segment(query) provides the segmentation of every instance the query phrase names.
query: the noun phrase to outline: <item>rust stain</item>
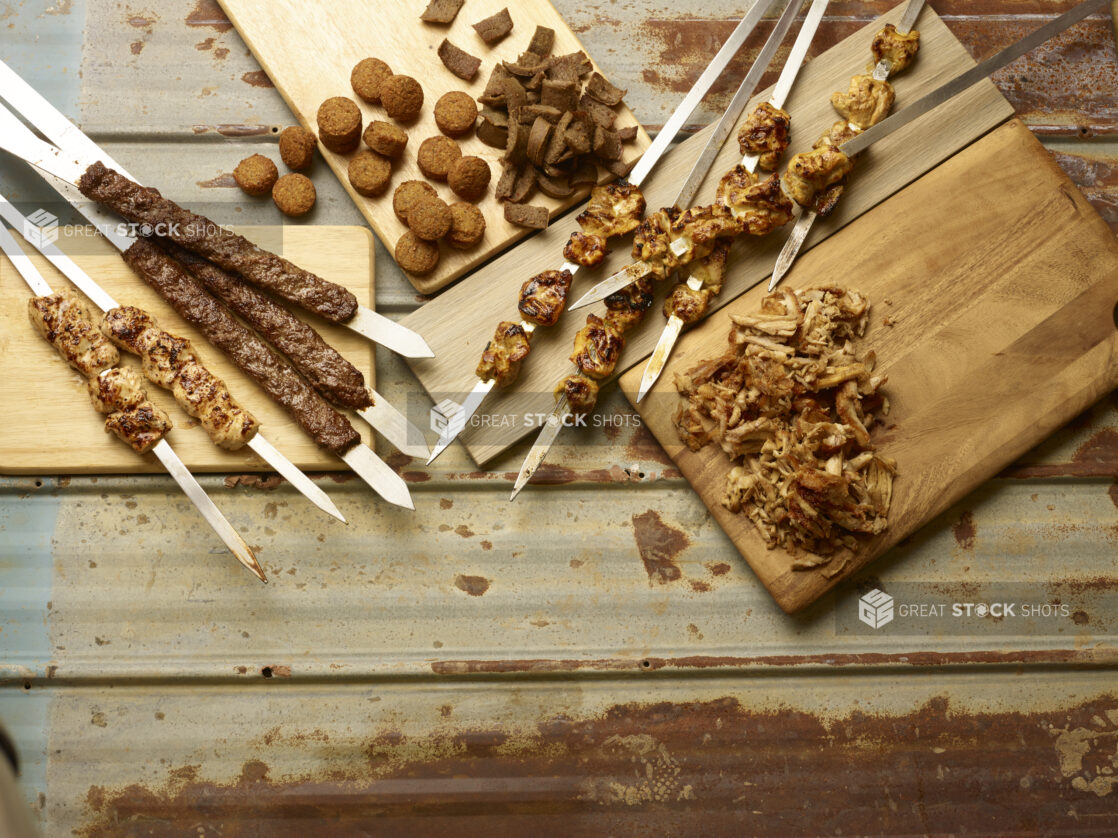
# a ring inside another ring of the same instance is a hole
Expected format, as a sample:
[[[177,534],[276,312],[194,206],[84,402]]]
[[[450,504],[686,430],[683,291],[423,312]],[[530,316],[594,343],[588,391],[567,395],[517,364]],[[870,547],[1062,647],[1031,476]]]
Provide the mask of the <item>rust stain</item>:
[[[215,40],[215,38],[211,36],[196,44],[195,45],[195,49],[201,51],[212,50]]]
[[[135,41],[130,44],[130,51],[132,55],[139,55],[142,51],[144,47],[144,41]]]
[[[215,0],[197,0],[195,6],[185,19],[186,25],[197,27],[209,27],[219,32],[224,32],[231,29],[232,25]]]
[[[956,542],[962,549],[969,550],[974,548],[976,536],[976,529],[972,512],[964,511],[959,520],[953,527],[953,534]]]
[[[386,464],[395,472],[398,474],[403,467],[412,463],[413,458],[401,452],[395,451],[385,459]]]
[[[245,72],[241,77],[241,80],[250,85],[255,87],[268,88],[274,87],[274,85],[263,70]]]
[[[599,712],[537,716],[521,734],[491,723],[462,728],[446,720],[424,736],[409,737],[389,727],[374,730],[350,750],[350,759],[332,759],[321,769],[275,776],[268,763],[250,758],[232,779],[206,779],[194,764],[168,768],[162,780],[116,787],[91,784],[85,797],[86,823],[75,832],[82,838],[138,834],[166,838],[189,833],[304,838],[308,831],[344,838],[369,835],[369,817],[378,816],[378,835],[452,836],[522,834],[525,822],[537,838],[646,835],[1065,834],[1116,834],[1118,825],[1112,792],[1118,783],[1109,760],[1118,740],[1118,696],[1107,692],[1068,701],[1049,711],[974,711],[940,694],[903,713],[852,711],[826,718],[796,709],[745,706],[732,695],[705,701],[616,703]],[[454,709],[443,704],[439,715],[448,720]],[[810,788],[811,806],[804,806],[804,788]],[[309,755],[321,746],[302,742]]]
[[[215,59],[219,60],[223,60],[230,52],[229,48],[224,47],[220,47],[214,51],[214,55]]]
[[[455,578],[455,586],[471,596],[479,597],[485,594],[491,585],[491,581],[481,576],[459,574]]]
[[[1077,449],[1073,456],[1073,460],[1077,462],[1091,462],[1112,465],[1118,452],[1118,430],[1107,428],[1092,436],[1089,440]]]
[[[689,584],[692,590],[699,593],[708,592],[712,589],[710,583],[698,580],[690,580]]]
[[[722,576],[728,574],[732,566],[724,562],[719,563],[706,565],[707,569],[715,576]]]
[[[286,480],[279,474],[247,474],[245,475],[229,475],[224,480],[224,485],[230,489],[242,486],[263,490],[272,490],[283,484]]]
[[[482,549],[487,551],[492,550],[493,546],[492,542],[488,540],[483,540],[479,542]]]
[[[474,537],[475,533],[469,529],[467,525],[463,524],[459,524],[454,530],[456,534],[464,538]]]
[[[430,481],[432,479],[432,475],[428,472],[422,471],[407,471],[401,473],[401,477],[407,482],[414,483],[421,483]]]
[[[626,458],[640,462],[651,461],[672,467],[673,462],[650,431],[643,424],[633,432],[626,447]]]
[[[453,500],[448,498],[440,498],[440,508],[444,510],[452,509],[453,505]]]
[[[158,16],[153,13],[148,11],[137,13],[131,13],[126,17],[126,21],[130,27],[146,30],[149,34],[154,24],[159,20]]]
[[[237,186],[235,179],[232,173],[223,173],[215,177],[204,181],[197,181],[196,185],[202,188],[236,188]],[[198,133],[196,125],[195,132]]]
[[[1071,615],[1073,622],[1077,625],[1085,625],[1089,623],[1089,616],[1083,610],[1077,610]]]
[[[664,584],[679,580],[682,576],[681,570],[674,560],[691,544],[685,533],[664,523],[657,512],[649,510],[644,513],[632,516],[634,536],[639,554],[649,578],[650,583]]]
[[[1108,490],[1108,494],[1113,504],[1118,508],[1118,478],[1111,485]]]

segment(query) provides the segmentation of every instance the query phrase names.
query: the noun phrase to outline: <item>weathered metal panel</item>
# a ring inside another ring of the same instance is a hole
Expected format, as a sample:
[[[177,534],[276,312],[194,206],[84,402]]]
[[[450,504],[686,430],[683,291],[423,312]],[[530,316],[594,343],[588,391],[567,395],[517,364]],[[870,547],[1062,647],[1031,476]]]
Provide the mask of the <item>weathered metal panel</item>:
[[[397,454],[389,459],[416,494],[416,514],[386,508],[346,476],[319,476],[352,523],[347,529],[311,511],[298,495],[265,476],[206,477],[203,482],[260,553],[274,580],[266,589],[240,573],[164,477],[0,479],[0,715],[24,752],[26,797],[42,813],[46,834],[363,834],[375,814],[378,834],[855,834],[1023,832],[1115,834],[1118,629],[1118,402],[1113,394],[807,613],[790,619],[777,609],[623,399],[613,390],[603,400],[601,426],[563,436],[539,482],[510,506],[505,499],[525,447],[516,448],[483,473],[454,447],[430,469]],[[213,0],[124,6],[63,1],[12,6],[0,42],[15,64],[142,177],[228,221],[279,222],[271,205],[245,198],[229,181],[235,161],[264,147],[291,117]],[[559,8],[647,124],[661,122],[743,9],[723,0],[693,10],[654,0],[626,5],[561,1]],[[1079,91],[1048,70],[999,83],[1110,224],[1118,230],[1113,45],[1102,17],[1087,22],[1088,39],[1041,50],[1040,63],[1078,58],[1099,82]],[[1070,620],[959,633],[928,623],[859,634],[845,629],[860,592],[873,585],[959,599],[1004,596],[1008,588],[1068,609]],[[936,1],[936,9],[976,56],[995,50],[1073,0]],[[380,352],[377,388],[425,427],[427,408],[403,362]],[[377,244],[377,307],[399,315],[423,302]],[[893,3],[838,1],[830,5],[820,49]],[[310,223],[360,223],[356,211],[332,176],[317,174],[320,204]],[[0,184],[22,200],[46,194],[33,176],[6,166]]]

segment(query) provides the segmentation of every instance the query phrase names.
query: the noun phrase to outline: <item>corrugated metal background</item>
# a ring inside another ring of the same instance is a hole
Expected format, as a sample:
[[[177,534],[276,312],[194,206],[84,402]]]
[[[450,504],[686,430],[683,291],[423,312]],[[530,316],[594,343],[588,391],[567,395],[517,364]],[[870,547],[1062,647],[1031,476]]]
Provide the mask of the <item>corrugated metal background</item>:
[[[1118,834],[1118,395],[1113,394],[832,596],[793,619],[781,614],[616,391],[602,401],[613,425],[563,437],[539,486],[505,503],[523,445],[481,474],[456,446],[429,469],[398,455],[391,461],[412,483],[416,514],[386,508],[344,475],[321,477],[351,523],[348,529],[312,512],[293,491],[256,477],[202,480],[260,556],[275,583],[264,589],[235,568],[166,479],[156,477],[0,479],[0,718],[25,757],[24,787],[48,835],[526,834],[918,834],[975,833]],[[7,59],[141,178],[225,221],[279,222],[271,207],[243,200],[229,175],[238,160],[266,144],[291,115],[213,1],[119,3],[100,0],[0,2],[0,48]],[[1099,15],[1080,39],[1064,38],[998,75],[999,86],[1118,232],[1118,73],[1111,20]],[[561,3],[560,10],[651,129],[664,120],[744,9],[724,0],[686,7],[654,1]],[[861,591],[873,584],[977,601],[1020,593],[1073,611],[1072,628],[1027,620],[1019,630],[850,633],[841,627]],[[1067,0],[932,1],[976,58],[995,51],[1072,3]],[[422,302],[378,245],[377,307],[399,315]],[[832,2],[815,50],[824,49],[891,3]],[[398,359],[379,353],[377,388],[395,403],[425,409],[413,378]],[[318,223],[361,223],[344,192],[324,170],[318,177]],[[5,166],[0,185],[15,200],[47,194],[22,167]],[[729,96],[730,81],[701,112],[706,121]]]

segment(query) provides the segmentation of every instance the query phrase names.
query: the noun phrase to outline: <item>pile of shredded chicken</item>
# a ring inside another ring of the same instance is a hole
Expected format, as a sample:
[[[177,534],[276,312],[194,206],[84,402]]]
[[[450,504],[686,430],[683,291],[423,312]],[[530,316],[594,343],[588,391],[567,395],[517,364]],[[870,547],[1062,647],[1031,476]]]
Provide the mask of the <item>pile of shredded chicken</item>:
[[[734,316],[727,353],[676,376],[676,387],[684,399],[674,419],[680,437],[693,451],[715,442],[734,463],[726,480],[723,506],[748,516],[771,549],[779,546],[794,553],[793,569],[802,570],[823,566],[827,576],[838,574],[862,538],[886,529],[896,463],[876,453],[868,432],[876,420],[888,413],[888,400],[880,391],[886,376],[874,373],[875,353],[857,353],[853,343],[863,336],[868,322],[869,301],[856,291],[825,287],[801,291],[779,290],[763,299],[759,314]]]

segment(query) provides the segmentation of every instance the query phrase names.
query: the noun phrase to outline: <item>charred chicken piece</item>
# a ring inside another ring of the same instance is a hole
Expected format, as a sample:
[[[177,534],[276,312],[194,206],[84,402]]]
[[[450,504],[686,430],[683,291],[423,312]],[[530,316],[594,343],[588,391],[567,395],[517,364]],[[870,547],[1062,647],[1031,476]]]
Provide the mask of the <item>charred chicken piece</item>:
[[[674,257],[668,249],[672,224],[682,215],[682,211],[675,206],[661,209],[649,215],[639,226],[634,236],[632,254],[633,258],[649,265],[657,279],[664,279],[673,268],[669,267]]]
[[[556,323],[565,306],[565,300],[573,278],[569,271],[546,270],[528,280],[522,285],[518,309],[525,319],[542,326],[550,326]]]
[[[900,34],[892,23],[888,23],[875,36],[871,44],[871,50],[874,57],[874,64],[884,60],[888,60],[890,74],[898,73],[909,65],[919,50],[919,32],[915,29],[906,34]]]
[[[848,93],[835,92],[831,97],[831,104],[840,115],[855,127],[863,130],[872,126],[884,119],[892,107],[895,96],[893,86],[887,81],[874,79],[870,74],[852,76]]]
[[[765,235],[778,227],[788,223],[792,217],[793,205],[781,188],[779,175],[773,174],[761,182],[744,188],[727,183],[727,175],[720,184],[717,200],[733,214],[745,231],[752,235]]]
[[[145,344],[141,357],[141,363],[145,378],[163,389],[171,389],[181,369],[188,364],[198,364],[198,359],[189,340],[172,335],[157,328],[152,328],[142,333],[140,339]]]
[[[585,267],[594,267],[603,260],[608,251],[605,238],[595,234],[586,234],[579,232],[573,232],[563,250],[564,257],[570,261]]]
[[[813,149],[818,149],[826,145],[836,147],[841,147],[844,143],[858,135],[860,131],[851,127],[849,123],[845,120],[837,120],[813,145]]]
[[[104,370],[114,366],[120,361],[118,352],[97,329],[88,308],[82,300],[67,293],[61,292],[30,299],[28,306],[29,317],[40,333],[72,367],[86,377],[94,377]]]
[[[639,322],[653,303],[654,293],[653,282],[647,277],[642,277],[626,287],[606,297],[605,302],[607,310],[605,320],[608,328],[621,335]]]
[[[709,289],[703,288],[696,290],[691,289],[686,283],[680,283],[674,287],[665,300],[663,309],[665,317],[676,317],[686,324],[694,322],[701,318],[706,312],[709,306],[709,302],[713,294]]]
[[[737,164],[720,179],[716,192],[715,202],[732,208],[742,201],[746,192],[758,182],[758,177],[741,164]]]
[[[198,363],[188,363],[181,367],[172,384],[171,390],[175,399],[189,415],[198,419],[213,442],[223,449],[236,450],[246,444],[258,432],[259,422],[235,401],[224,382]]]
[[[624,345],[624,337],[595,314],[588,314],[586,324],[575,336],[573,352],[570,359],[584,375],[599,380],[605,379],[611,375],[618,361]]]
[[[860,133],[845,120],[838,120],[814,143],[813,148],[818,149],[828,146],[837,148]],[[844,181],[840,181],[821,190],[816,194],[811,208],[819,217],[826,217],[832,212],[845,188]],[[855,157],[850,159],[852,169]]]
[[[173,427],[169,415],[149,401],[144,401],[137,406],[111,413],[107,418],[105,424],[106,431],[112,433],[140,454],[144,454],[151,450]]]
[[[711,295],[717,295],[721,291],[727,264],[728,257],[732,242],[726,239],[721,239],[716,244],[709,255],[691,264],[690,278],[699,280],[703,289],[710,291]]]
[[[107,414],[134,408],[148,400],[139,374],[130,368],[115,367],[103,371],[98,375],[89,379],[88,388],[92,404],[99,413]]]
[[[750,154],[757,155],[760,168],[771,171],[776,168],[790,141],[790,117],[788,113],[764,101],[756,107],[747,117],[737,135],[740,150],[743,155]]]
[[[520,364],[530,351],[529,335],[519,323],[504,320],[498,326],[491,341],[487,344],[476,371],[477,377],[483,381],[493,380],[501,387],[505,387],[514,382],[519,372]]]
[[[824,145],[816,149],[793,156],[783,176],[783,186],[794,201],[807,209],[811,207],[817,193],[842,180],[853,168],[852,160],[840,150],[830,145]]]
[[[556,388],[554,392],[556,401],[565,396],[569,407],[575,416],[584,415],[594,409],[599,391],[599,386],[596,381],[581,374],[573,374],[564,378]]]
[[[645,209],[645,199],[640,189],[632,184],[611,183],[605,186],[596,186],[592,191],[587,209],[576,218],[585,233],[595,235],[605,239],[626,234],[636,229],[640,223]]]

